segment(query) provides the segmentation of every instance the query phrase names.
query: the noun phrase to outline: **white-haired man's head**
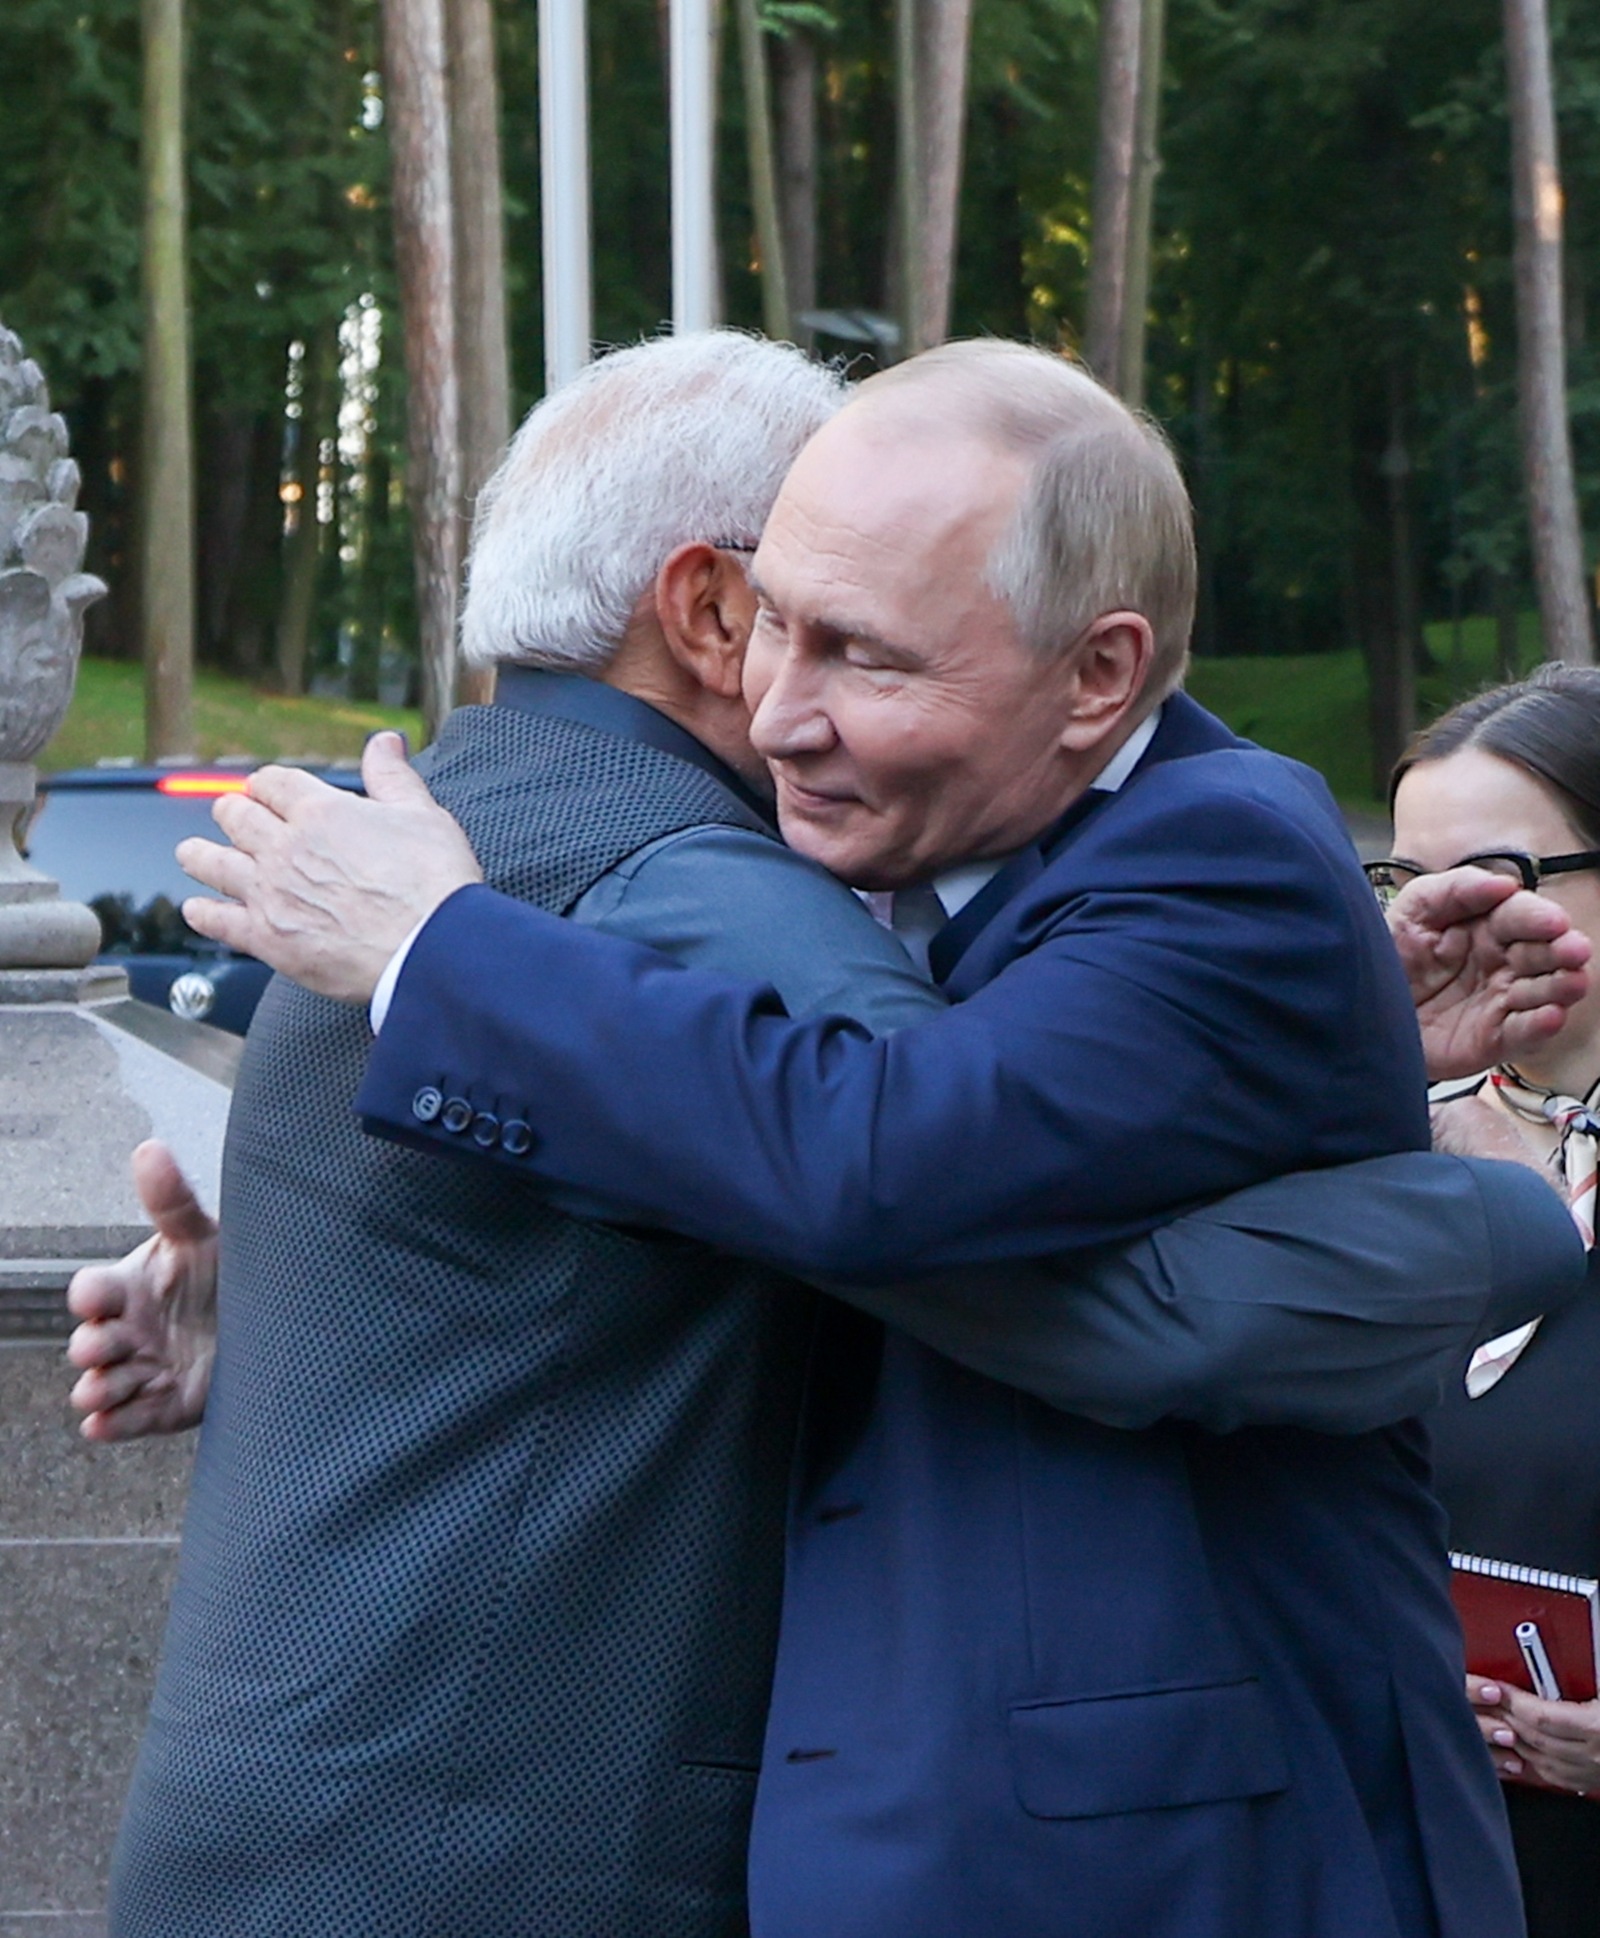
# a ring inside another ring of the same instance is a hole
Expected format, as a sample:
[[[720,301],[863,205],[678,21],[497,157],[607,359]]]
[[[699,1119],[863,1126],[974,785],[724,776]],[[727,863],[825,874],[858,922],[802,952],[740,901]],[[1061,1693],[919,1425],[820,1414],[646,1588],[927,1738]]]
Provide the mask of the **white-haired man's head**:
[[[1149,620],[1155,648],[1143,698],[1146,709],[1179,684],[1185,671],[1196,600],[1196,558],[1191,504],[1176,461],[1158,426],[1128,408],[1080,367],[1062,357],[1020,344],[983,338],[949,343],[869,379],[858,394],[857,409],[898,412],[971,434],[1024,458],[1029,473],[1014,514],[990,558],[987,580],[1014,613],[1023,642],[1042,655],[1064,650],[1101,614],[1126,607]]]
[[[609,353],[532,409],[479,498],[462,620],[462,657],[476,667],[511,661],[558,670],[598,672],[614,657],[638,604],[673,550],[691,541],[753,550],[784,475],[808,439],[843,403],[847,389],[838,374],[792,349],[727,329],[660,338]]]

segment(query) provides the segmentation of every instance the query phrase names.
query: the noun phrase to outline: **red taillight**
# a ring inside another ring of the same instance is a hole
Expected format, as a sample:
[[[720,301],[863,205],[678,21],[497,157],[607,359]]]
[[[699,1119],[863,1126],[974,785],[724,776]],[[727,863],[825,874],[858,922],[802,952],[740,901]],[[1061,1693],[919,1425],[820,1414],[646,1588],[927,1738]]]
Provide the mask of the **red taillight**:
[[[203,797],[245,792],[247,788],[247,777],[214,773],[194,772],[162,775],[156,782],[157,791],[168,796]]]

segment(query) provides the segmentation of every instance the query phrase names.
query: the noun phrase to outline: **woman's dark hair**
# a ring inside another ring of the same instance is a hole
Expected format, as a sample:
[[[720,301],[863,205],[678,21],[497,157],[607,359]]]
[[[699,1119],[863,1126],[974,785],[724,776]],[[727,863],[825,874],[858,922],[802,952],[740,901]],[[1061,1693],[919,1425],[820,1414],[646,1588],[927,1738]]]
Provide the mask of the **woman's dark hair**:
[[[1473,747],[1522,767],[1551,790],[1584,842],[1600,849],[1600,668],[1548,663],[1517,682],[1487,690],[1457,705],[1415,735],[1393,771],[1389,795],[1391,810],[1399,783],[1413,766]]]

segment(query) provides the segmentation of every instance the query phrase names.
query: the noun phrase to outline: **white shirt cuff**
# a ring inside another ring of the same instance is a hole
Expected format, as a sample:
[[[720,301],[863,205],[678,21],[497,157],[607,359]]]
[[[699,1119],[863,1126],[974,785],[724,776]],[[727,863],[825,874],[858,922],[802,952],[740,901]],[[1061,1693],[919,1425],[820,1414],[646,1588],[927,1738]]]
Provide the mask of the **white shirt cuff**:
[[[415,941],[429,918],[425,917],[414,926],[387,963],[374,991],[369,1006],[369,1022],[374,1036],[380,1033],[387,1016],[400,975]]]

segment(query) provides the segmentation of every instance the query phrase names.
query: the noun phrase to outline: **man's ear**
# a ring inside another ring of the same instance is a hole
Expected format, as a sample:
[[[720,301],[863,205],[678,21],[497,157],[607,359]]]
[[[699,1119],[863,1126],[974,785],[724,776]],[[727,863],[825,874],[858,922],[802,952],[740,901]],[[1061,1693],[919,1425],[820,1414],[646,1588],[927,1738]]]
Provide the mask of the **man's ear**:
[[[740,698],[742,665],[756,609],[755,597],[739,564],[732,555],[700,541],[680,545],[662,564],[655,583],[656,618],[668,649],[681,669],[703,688],[727,700]]]
[[[1069,651],[1072,686],[1069,717],[1061,735],[1061,745],[1074,752],[1091,752],[1123,721],[1142,694],[1148,681],[1154,653],[1153,631],[1144,615],[1121,610],[1099,616]]]

